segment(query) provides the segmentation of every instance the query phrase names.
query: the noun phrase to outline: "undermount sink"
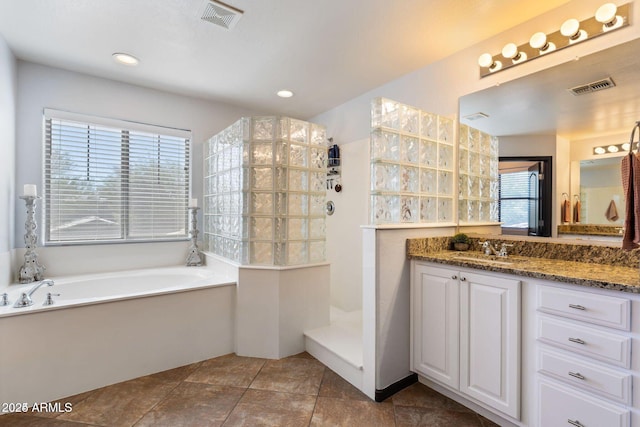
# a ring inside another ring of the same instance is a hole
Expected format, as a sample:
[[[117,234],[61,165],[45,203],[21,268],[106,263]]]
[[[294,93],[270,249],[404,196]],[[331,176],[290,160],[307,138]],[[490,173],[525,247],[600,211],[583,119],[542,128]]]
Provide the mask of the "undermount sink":
[[[454,258],[460,260],[476,262],[489,264],[496,265],[512,265],[522,263],[528,260],[520,258],[504,257],[500,257],[493,255],[487,255],[483,253],[475,252],[460,252],[453,255]]]

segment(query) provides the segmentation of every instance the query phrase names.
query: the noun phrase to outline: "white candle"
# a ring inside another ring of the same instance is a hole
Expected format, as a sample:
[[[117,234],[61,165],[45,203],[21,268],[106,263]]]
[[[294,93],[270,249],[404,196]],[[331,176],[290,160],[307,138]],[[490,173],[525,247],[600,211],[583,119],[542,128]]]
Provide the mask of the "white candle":
[[[35,184],[25,184],[23,188],[23,195],[26,196],[37,197],[37,188]]]
[[[198,207],[198,199],[196,198],[191,198],[190,201],[189,207],[194,207],[192,208]]]

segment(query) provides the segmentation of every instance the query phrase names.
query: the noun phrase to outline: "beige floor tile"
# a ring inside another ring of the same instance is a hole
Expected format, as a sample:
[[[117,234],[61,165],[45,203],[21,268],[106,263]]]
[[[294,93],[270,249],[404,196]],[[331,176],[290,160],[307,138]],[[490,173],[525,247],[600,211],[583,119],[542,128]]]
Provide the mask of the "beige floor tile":
[[[149,375],[150,377],[161,380],[166,381],[183,381],[197,369],[201,366],[202,362],[195,363],[168,370]]]
[[[319,392],[319,396],[345,399],[349,399],[365,401],[370,401],[370,399],[363,393],[330,369],[326,368]]]
[[[224,424],[224,427],[248,426],[299,427],[308,426],[312,415],[315,403],[315,397],[298,394],[285,393],[270,391],[248,389]]]
[[[224,385],[240,387],[248,387],[256,376],[265,363],[265,359],[245,357],[237,356],[233,354],[229,354],[202,362],[200,366],[187,377],[186,381],[197,382],[219,385]]]
[[[443,409],[461,412],[474,412],[464,406],[420,383],[416,383],[408,387],[393,395],[391,399],[394,405],[399,406],[413,406],[427,408]]]
[[[470,412],[462,412],[449,410],[419,407],[395,406],[395,418],[397,427],[449,427],[453,426],[458,427],[482,427],[480,419],[477,414]]]
[[[61,419],[105,426],[131,426],[164,398],[180,383],[157,380],[147,376],[95,390],[91,395],[74,406],[73,411],[61,415],[56,419]]]
[[[213,385],[201,383],[184,382],[168,394],[165,399],[144,416],[135,426],[140,427],[182,427],[221,426],[246,390],[242,388]]]
[[[267,361],[262,369],[251,384],[249,388],[311,395],[317,396],[325,369],[324,365],[315,359],[311,359],[294,357],[284,358],[284,359]]]
[[[395,426],[394,413],[394,407],[392,403],[388,402],[377,403],[372,401],[363,401],[318,397],[310,426],[316,427],[329,426],[369,427],[373,426],[380,427]]]
[[[49,418],[38,417],[26,414],[8,414],[0,416],[0,427],[82,427],[91,426],[91,424],[78,423],[69,421]]]

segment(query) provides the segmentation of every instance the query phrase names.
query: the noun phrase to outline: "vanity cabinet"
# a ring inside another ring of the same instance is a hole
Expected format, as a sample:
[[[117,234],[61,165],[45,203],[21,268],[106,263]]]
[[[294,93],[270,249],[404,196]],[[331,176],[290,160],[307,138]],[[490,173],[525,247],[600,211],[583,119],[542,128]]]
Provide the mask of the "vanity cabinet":
[[[632,389],[633,376],[630,370],[632,366],[631,354],[632,338],[628,332],[631,328],[631,301],[627,298],[545,285],[537,285],[537,308],[536,313],[538,352],[538,398],[540,403],[538,418],[540,426],[559,425],[618,427],[628,427],[631,421]]]
[[[487,406],[495,409],[515,419],[519,419],[520,407],[520,305],[521,281],[490,274],[482,274],[463,269],[445,268],[414,260],[412,264],[411,295],[411,367],[413,371]]]

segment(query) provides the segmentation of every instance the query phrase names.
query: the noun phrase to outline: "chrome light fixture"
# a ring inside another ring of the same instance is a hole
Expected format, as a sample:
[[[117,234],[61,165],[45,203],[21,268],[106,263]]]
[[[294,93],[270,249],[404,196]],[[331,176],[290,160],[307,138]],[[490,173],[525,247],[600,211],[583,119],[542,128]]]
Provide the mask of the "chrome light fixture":
[[[559,30],[551,33],[537,32],[531,36],[528,42],[520,45],[513,43],[507,43],[499,54],[493,55],[484,52],[478,59],[478,64],[480,68],[480,78],[514,66],[567,47],[580,42],[605,34],[609,32],[629,25],[631,2],[617,7],[614,3],[607,3],[598,8],[594,16],[580,21],[574,18],[567,19],[562,24]]]

